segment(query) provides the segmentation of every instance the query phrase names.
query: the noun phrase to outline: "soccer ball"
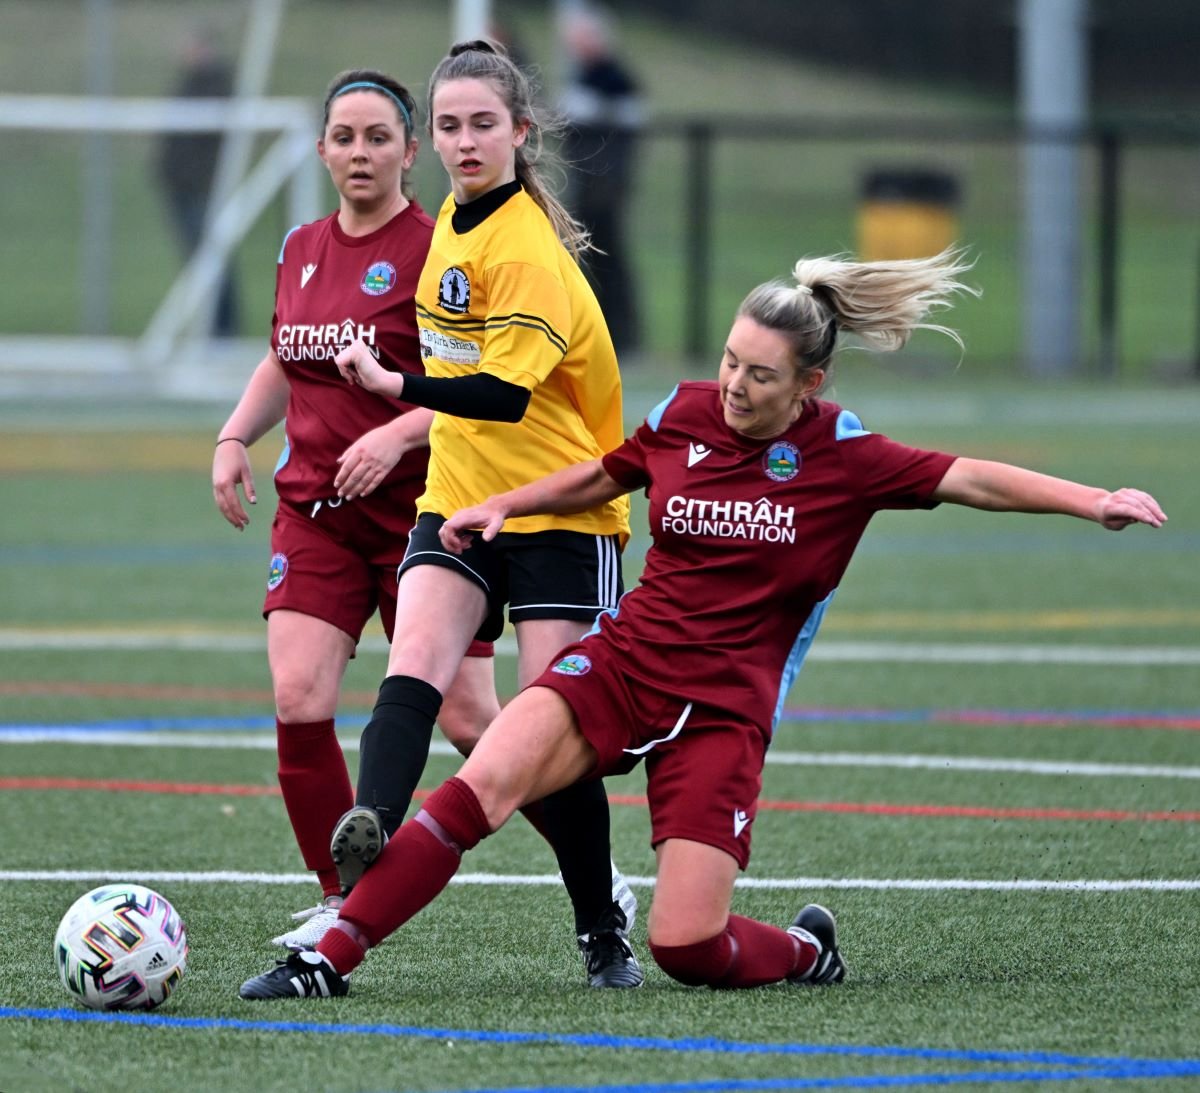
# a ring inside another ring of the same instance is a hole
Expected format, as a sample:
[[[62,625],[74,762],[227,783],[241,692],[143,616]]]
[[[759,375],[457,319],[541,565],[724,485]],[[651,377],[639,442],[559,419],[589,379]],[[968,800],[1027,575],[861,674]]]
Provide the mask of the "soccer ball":
[[[184,925],[171,903],[155,891],[136,884],[107,884],[88,892],[73,903],[59,925],[53,946],[60,978],[68,991],[91,1009],[151,1009],[164,1002],[180,982],[186,969],[187,943]]]

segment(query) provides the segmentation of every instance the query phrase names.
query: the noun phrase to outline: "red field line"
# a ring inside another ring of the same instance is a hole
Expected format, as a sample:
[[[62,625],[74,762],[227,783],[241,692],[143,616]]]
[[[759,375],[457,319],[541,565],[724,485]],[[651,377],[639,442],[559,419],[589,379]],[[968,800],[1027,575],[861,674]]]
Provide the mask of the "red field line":
[[[967,806],[908,805],[862,802],[781,802],[759,801],[759,809],[777,811],[845,813],[880,815],[949,818],[976,818],[1006,820],[1056,820],[1079,821],[1200,822],[1200,812],[1173,810],[1147,811],[1117,810],[1087,810],[1056,808],[991,808]]]
[[[222,795],[247,797],[256,796],[279,796],[279,786],[263,785],[216,784],[114,779],[94,779],[51,777],[0,777],[0,790],[74,790],[153,793],[187,795]]]
[[[217,688],[212,686],[43,681],[0,681],[0,696],[103,698],[124,698],[132,700],[163,701],[244,701],[271,707],[274,701],[272,691],[264,688]],[[377,692],[349,691],[341,695],[345,701],[370,708],[377,697]]]
[[[772,801],[759,801],[759,809],[765,811],[858,814],[931,818],[967,818],[1001,820],[1060,820],[1073,821],[1200,822],[1200,812],[1173,810],[1151,811],[1116,810],[1088,810],[1057,808],[997,808],[970,806],[922,805],[867,802]],[[76,790],[194,795],[257,796],[279,796],[278,786],[260,785],[193,783],[136,780],[45,777],[0,777],[0,790]],[[610,802],[616,805],[646,808],[648,799],[640,795],[611,795]],[[422,801],[430,791],[418,789],[413,798]]]

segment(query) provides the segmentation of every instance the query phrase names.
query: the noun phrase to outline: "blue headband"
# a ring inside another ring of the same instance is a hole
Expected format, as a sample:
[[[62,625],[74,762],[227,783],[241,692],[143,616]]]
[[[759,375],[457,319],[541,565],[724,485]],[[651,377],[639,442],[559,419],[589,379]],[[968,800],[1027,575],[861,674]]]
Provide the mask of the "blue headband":
[[[399,110],[407,128],[411,134],[413,128],[411,116],[408,109],[400,98],[394,93],[383,85],[369,81],[356,81],[342,87],[331,96],[330,102],[345,93],[355,90],[367,89],[383,93],[395,103]]]

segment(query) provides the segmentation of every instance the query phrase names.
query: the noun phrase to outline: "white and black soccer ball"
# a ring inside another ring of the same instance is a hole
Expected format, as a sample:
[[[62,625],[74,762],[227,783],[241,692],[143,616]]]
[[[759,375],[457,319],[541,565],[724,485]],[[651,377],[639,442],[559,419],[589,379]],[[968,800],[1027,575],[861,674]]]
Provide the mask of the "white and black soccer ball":
[[[179,984],[185,972],[188,948],[185,928],[174,906],[159,893],[137,884],[106,884],[85,894],[73,903],[60,922],[54,941],[55,959],[61,980],[69,992],[89,1008],[101,1010],[151,1009],[163,1003]]]

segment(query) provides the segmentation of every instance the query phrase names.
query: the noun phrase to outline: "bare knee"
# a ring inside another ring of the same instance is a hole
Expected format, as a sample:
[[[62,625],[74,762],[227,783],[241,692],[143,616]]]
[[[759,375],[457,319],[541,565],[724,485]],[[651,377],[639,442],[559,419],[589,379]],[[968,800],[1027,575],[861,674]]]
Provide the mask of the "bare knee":
[[[678,838],[663,840],[657,847],[658,871],[654,898],[648,918],[648,942],[653,958],[666,974],[684,984],[718,986],[722,984],[735,958],[736,948],[728,929],[730,908],[737,862],[725,852],[710,845]]]
[[[680,838],[668,838],[657,846],[658,867],[655,891],[648,918],[648,935],[653,944],[670,948],[691,946],[722,934],[727,925],[738,863],[724,851],[710,845]]]
[[[334,717],[343,674],[354,649],[354,641],[350,636],[323,620],[292,611],[272,611],[268,619],[268,660],[272,678],[277,717],[284,723],[299,723],[325,720]]]
[[[691,883],[682,889],[672,884],[670,875],[665,879],[660,872],[654,898],[648,918],[648,946],[655,961],[666,974],[680,983],[693,986],[717,986],[728,971],[733,955],[728,934],[728,901],[701,881]]]
[[[283,723],[299,723],[323,720],[333,717],[336,711],[337,687],[332,687],[308,674],[289,671],[275,672],[273,689],[277,717]]]
[[[647,927],[648,940],[652,946],[656,945],[669,948],[690,946],[704,941],[722,933],[728,922],[728,915],[689,915],[685,911],[665,919],[660,910],[656,915],[656,907],[652,904]]]
[[[487,727],[501,712],[495,688],[493,659],[489,657],[466,657],[462,661],[453,682],[446,692],[438,718],[438,723],[444,735],[461,754],[469,755]]]
[[[438,716],[438,724],[446,738],[464,756],[469,755],[487,727],[499,712],[500,707],[493,694],[490,703],[480,696],[472,694],[462,695],[452,689],[444,700]]]

